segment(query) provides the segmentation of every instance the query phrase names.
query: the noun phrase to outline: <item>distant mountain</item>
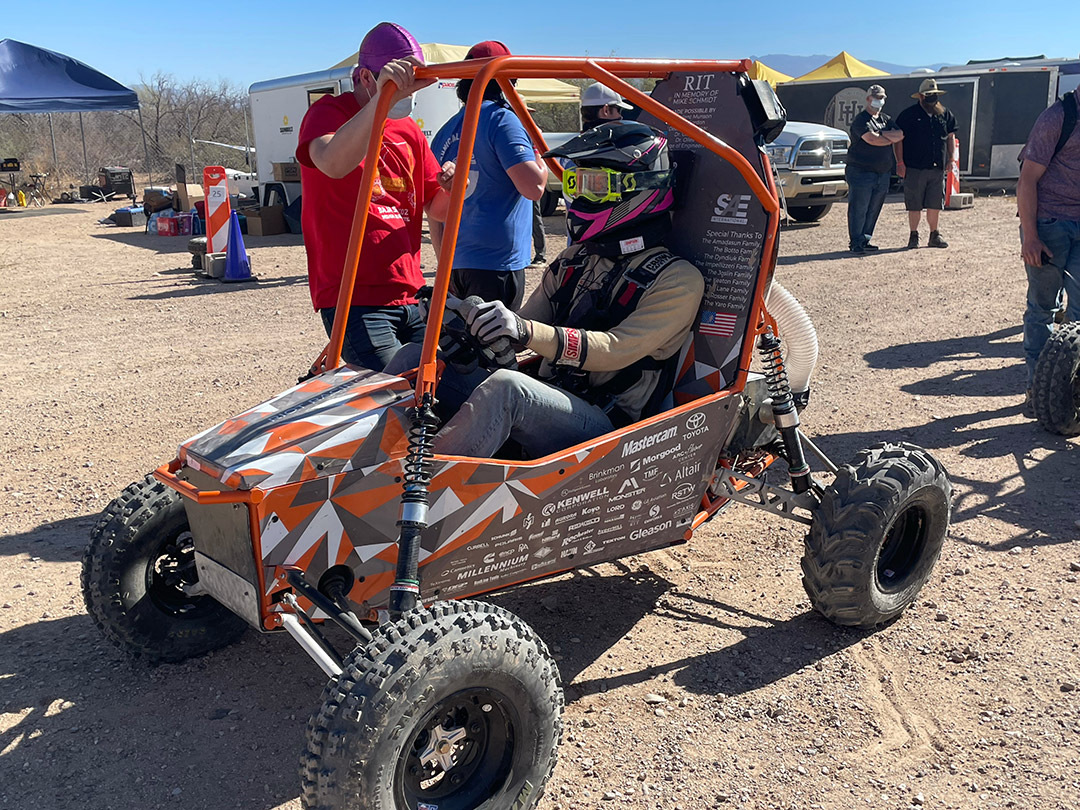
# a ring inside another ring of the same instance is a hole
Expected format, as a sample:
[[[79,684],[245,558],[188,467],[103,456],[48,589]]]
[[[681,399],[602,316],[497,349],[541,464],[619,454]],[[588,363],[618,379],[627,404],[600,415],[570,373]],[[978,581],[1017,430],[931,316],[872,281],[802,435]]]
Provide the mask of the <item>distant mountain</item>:
[[[751,58],[762,62],[774,69],[795,77],[800,76],[811,71],[828,61],[836,55],[821,55],[801,56],[785,54],[767,54]],[[909,73],[920,68],[929,68],[936,70],[946,63],[934,63],[918,66],[906,66],[869,59],[863,59],[859,53],[852,54],[875,68],[894,74],[903,73]]]

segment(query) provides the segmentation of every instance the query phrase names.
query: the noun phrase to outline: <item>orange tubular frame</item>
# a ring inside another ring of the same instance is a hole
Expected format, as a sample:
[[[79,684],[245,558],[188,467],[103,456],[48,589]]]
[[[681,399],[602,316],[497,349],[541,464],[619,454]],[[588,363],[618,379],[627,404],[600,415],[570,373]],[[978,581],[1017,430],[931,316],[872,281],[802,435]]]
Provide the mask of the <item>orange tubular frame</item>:
[[[764,181],[740,152],[625,82],[624,78],[664,78],[674,72],[748,72],[750,60],[649,60],[505,56],[441,64],[416,68],[417,79],[475,79],[466,107],[456,163],[470,165],[484,88],[491,79],[497,81],[537,148],[547,149],[543,137],[511,82],[510,78],[590,78],[605,85],[734,166],[769,215],[750,320],[734,387],[741,390],[748,372],[755,336],[773,323],[764,308],[764,287],[773,274],[780,208],[767,157],[763,153]],[[338,367],[374,184],[375,172],[366,171],[359,191],[330,342],[312,366],[312,373],[319,373]],[[468,178],[467,170],[455,173],[429,312],[440,313],[444,310]],[[426,331],[416,383],[416,400],[434,392],[437,380],[436,352],[441,328],[441,318],[431,318]],[[390,106],[393,90],[385,86],[377,98],[374,123],[379,129],[371,134],[364,166],[376,166],[383,139],[382,126]],[[561,177],[561,166],[549,160],[549,168]]]

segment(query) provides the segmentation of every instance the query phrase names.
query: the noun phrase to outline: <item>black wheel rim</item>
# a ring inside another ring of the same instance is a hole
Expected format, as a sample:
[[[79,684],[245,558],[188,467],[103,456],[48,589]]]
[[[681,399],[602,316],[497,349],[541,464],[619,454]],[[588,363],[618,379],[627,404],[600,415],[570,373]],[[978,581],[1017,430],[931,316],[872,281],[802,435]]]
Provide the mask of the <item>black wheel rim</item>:
[[[150,558],[146,573],[147,577],[146,590],[150,598],[160,611],[173,615],[193,618],[204,604],[214,604],[205,597],[191,595],[184,589],[195,585],[199,581],[194,553],[195,549],[191,531],[184,530],[164,541]]]
[[[880,588],[887,592],[895,592],[903,589],[911,576],[918,568],[926,545],[928,522],[927,512],[921,506],[912,505],[902,510],[891,525],[883,543],[878,559],[876,574]]]
[[[436,807],[440,810],[471,810],[502,791],[510,775],[518,730],[517,713],[501,693],[488,688],[475,688],[458,692],[443,699],[424,716],[402,752],[395,781],[398,806],[421,809]]]

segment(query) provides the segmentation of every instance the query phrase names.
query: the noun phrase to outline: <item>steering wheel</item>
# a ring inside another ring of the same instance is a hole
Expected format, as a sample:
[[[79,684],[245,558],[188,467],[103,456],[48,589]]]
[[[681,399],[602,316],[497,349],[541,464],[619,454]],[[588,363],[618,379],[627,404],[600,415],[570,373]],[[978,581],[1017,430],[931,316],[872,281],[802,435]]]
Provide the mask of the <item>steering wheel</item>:
[[[504,369],[516,370],[518,366],[515,352],[509,340],[503,336],[490,344],[483,343],[468,330],[465,316],[471,308],[484,301],[476,295],[462,300],[448,292],[442,319],[439,348],[445,359],[461,373],[469,373],[478,366],[487,370]],[[417,293],[417,297],[430,300],[431,289],[425,286]]]

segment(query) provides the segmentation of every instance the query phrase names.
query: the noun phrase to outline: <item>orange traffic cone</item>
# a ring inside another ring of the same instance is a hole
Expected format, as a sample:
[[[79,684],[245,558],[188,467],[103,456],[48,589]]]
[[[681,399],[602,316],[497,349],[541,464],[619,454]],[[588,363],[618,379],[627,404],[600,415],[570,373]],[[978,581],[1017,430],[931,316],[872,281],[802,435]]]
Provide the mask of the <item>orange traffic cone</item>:
[[[236,282],[253,280],[250,264],[242,238],[239,220],[236,211],[231,211],[228,240],[227,245],[224,276],[222,280],[226,282]]]

